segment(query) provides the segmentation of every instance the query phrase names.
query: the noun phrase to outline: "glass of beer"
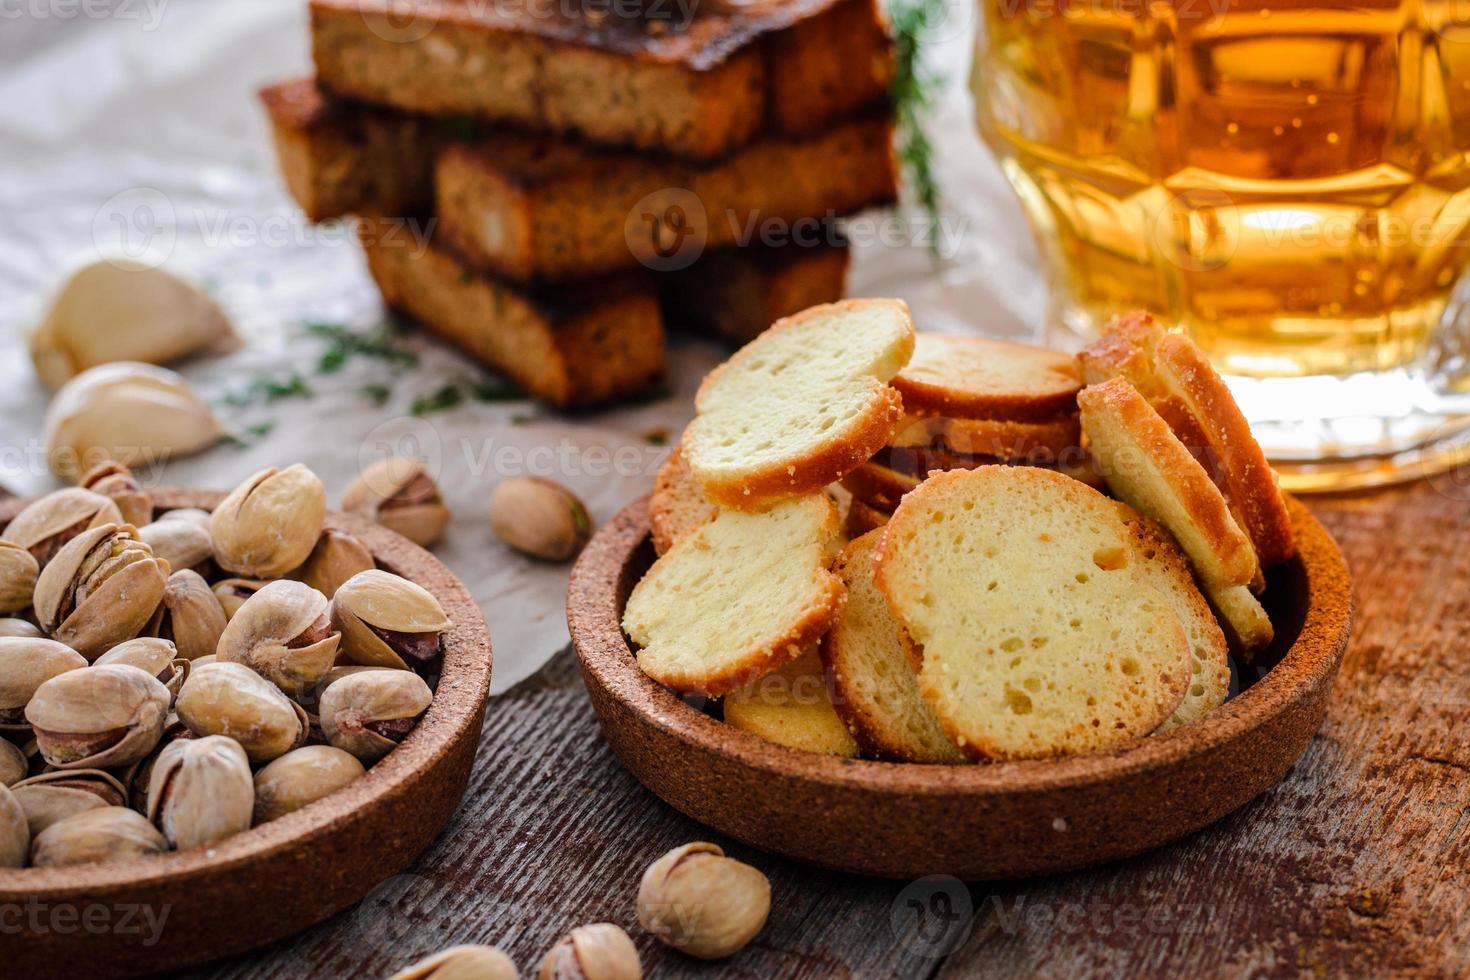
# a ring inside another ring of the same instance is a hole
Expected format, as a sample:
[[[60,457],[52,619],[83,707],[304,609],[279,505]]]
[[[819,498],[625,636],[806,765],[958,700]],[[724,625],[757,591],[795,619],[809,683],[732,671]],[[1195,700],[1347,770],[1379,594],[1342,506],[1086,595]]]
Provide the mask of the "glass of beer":
[[[1470,318],[1456,292],[1470,252],[1470,2],[1445,0],[979,0],[984,11],[972,78],[979,127],[1020,198],[1048,267],[1058,340],[1080,344],[1112,316],[1140,307],[1194,337],[1226,377],[1288,488],[1341,490],[1436,473],[1470,459]]]

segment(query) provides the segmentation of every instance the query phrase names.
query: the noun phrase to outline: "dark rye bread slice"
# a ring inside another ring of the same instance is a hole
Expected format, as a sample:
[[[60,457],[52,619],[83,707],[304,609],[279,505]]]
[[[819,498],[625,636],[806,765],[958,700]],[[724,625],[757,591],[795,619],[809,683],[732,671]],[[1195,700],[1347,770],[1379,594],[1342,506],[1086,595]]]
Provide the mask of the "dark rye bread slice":
[[[455,248],[483,267],[520,281],[555,281],[644,265],[656,268],[678,267],[709,248],[761,243],[762,225],[791,229],[792,235],[818,236],[826,220],[896,200],[898,186],[887,110],[798,137],[766,136],[717,163],[695,165],[667,156],[646,156],[520,134],[496,133],[473,144],[451,144],[440,154],[435,173],[436,213],[441,217],[441,231]],[[670,213],[684,221],[679,240],[666,241]]]
[[[429,331],[459,347],[485,365],[509,377],[531,395],[560,408],[586,407],[629,397],[648,390],[664,373],[664,337],[656,294],[650,279],[629,277],[558,288],[553,295],[526,291],[474,272],[443,245],[414,241],[397,219],[363,220],[359,232],[370,270],[388,306],[412,317]]]
[[[804,134],[883,98],[892,74],[892,46],[874,0],[797,0],[701,6],[692,18],[671,2],[650,2],[639,17],[616,5],[536,4],[528,1],[422,0],[409,7],[391,0],[313,0],[310,8],[314,59],[323,84],[338,94],[429,115],[463,114],[576,136],[601,144],[662,151],[704,161],[725,155],[763,132]]]

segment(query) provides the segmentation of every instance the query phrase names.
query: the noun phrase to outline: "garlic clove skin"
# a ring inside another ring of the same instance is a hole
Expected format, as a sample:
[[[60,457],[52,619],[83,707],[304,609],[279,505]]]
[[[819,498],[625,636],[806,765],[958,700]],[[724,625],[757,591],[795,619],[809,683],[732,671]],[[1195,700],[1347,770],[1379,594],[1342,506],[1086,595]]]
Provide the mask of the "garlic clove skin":
[[[518,972],[512,960],[496,947],[477,945],[461,945],[444,950],[393,975],[389,980],[517,980]]]
[[[129,361],[162,364],[209,350],[224,352],[239,343],[233,327],[219,305],[192,281],[155,266],[130,260],[114,259],[91,263],[72,274],[59,289],[44,320],[28,335],[30,351],[38,375],[47,386],[57,389],[82,371],[107,363]]]
[[[532,557],[555,562],[566,561],[576,556],[590,539],[592,532],[591,520],[585,507],[577,497],[564,487],[552,481],[534,477],[518,477],[505,480],[496,487],[490,502],[490,520],[493,531],[510,547]]]
[[[642,966],[636,947],[623,929],[611,923],[597,923],[577,928],[560,940],[547,955],[540,966],[537,980],[642,980]]]
[[[127,466],[198,453],[215,444],[224,432],[213,412],[176,372],[146,364],[121,361],[92,368],[67,382],[54,397],[46,415],[45,436],[49,465],[59,476],[75,480],[97,463],[112,460]]]
[[[771,894],[768,878],[758,870],[725,856],[723,850],[713,843],[695,842],[670,851],[647,869],[641,882],[637,902],[640,925],[666,944],[697,958],[711,960],[732,956],[750,942],[764,926],[770,910]]]

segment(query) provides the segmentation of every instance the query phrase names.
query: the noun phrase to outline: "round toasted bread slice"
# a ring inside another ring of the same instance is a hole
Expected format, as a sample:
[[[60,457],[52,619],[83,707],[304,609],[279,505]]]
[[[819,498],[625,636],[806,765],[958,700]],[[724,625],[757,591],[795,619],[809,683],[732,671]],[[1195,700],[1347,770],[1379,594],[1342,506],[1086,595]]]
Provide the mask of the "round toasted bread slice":
[[[871,462],[902,474],[927,476],[931,472],[976,468],[993,465],[1032,466],[1056,471],[1100,490],[1106,484],[1087,451],[1075,446],[1060,455],[1038,451],[1024,459],[1006,461],[994,457],[956,453],[941,447],[918,447],[904,448],[889,446],[875,455]]]
[[[792,662],[726,696],[723,702],[724,719],[727,724],[772,742],[800,750],[850,758],[857,756],[859,746],[834,707],[822,661],[815,650],[810,650]]]
[[[850,539],[855,539],[886,525],[892,514],[881,510],[854,497],[850,503],[845,525],[847,534]]]
[[[1077,416],[1068,415],[1044,422],[1019,422],[1000,420],[968,420],[906,413],[899,421],[889,445],[899,448],[937,447],[954,453],[990,457],[1005,461],[1030,461],[1037,458],[1058,457],[1079,446],[1081,434]]]
[[[906,305],[898,300],[868,299],[818,306],[780,321],[706,377],[696,398],[697,416],[686,431],[682,448],[688,464],[710,500],[729,507],[753,510],[774,499],[817,492],[855,468],[888,442],[901,411],[901,396],[887,383],[908,360],[913,350],[914,330]]]
[[[721,696],[791,661],[819,640],[839,613],[846,593],[839,579],[827,570],[840,544],[836,505],[826,496],[817,494],[776,503],[761,512],[722,511],[711,521],[680,539],[655,563],[629,596],[623,618],[623,629],[639,649],[637,661],[646,674],[677,691]]]
[[[847,545],[833,568],[848,587],[848,600],[842,614],[822,642],[821,655],[834,687],[836,709],[866,754],[891,761],[948,763],[964,761],[961,752],[951,743],[919,690],[917,677],[905,656],[900,627],[873,582],[873,559],[883,531],[870,532]]]
[[[1130,539],[1141,578],[1164,597],[1183,626],[1189,641],[1192,656],[1190,684],[1179,707],[1160,727],[1161,731],[1196,721],[1223,704],[1229,694],[1230,668],[1227,642],[1211,608],[1198,589],[1187,560],[1169,535],[1156,523],[1119,501],[1117,505],[1132,534]]]
[[[934,475],[905,498],[885,530],[875,562],[875,582],[921,655],[920,690],[950,737],[968,757],[992,759],[1040,758],[1101,750],[1156,730],[1182,703],[1192,670],[1188,636],[1166,599],[1138,573],[1129,532],[1113,501],[1075,480],[1038,468],[994,466]]]
[[[1118,377],[1087,388],[1079,395],[1083,426],[1094,458],[1116,496],[1164,526],[1183,549],[1210,600],[1228,621],[1228,629],[1242,640],[1241,653],[1248,657],[1270,641],[1261,628],[1264,613],[1252,597],[1248,603],[1234,590],[1241,589],[1248,595],[1262,577],[1251,542],[1236,523],[1221,492],[1159,414],[1126,378]]]
[[[707,498],[689,468],[680,448],[676,447],[658,472],[649,504],[649,514],[656,554],[663,555],[681,538],[712,520],[718,513],[718,507]]]
[[[922,333],[917,336],[913,357],[892,382],[902,395],[905,406],[911,411],[954,418],[1040,422],[1073,412],[1081,385],[1076,360],[1067,354],[1019,343],[984,338]]]

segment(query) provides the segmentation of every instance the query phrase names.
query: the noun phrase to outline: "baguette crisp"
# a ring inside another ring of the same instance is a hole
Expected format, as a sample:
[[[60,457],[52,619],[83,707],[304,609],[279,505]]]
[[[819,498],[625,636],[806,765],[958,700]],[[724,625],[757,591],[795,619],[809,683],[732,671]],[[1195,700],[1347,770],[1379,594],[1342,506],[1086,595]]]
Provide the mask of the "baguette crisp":
[[[963,419],[1002,420],[1021,422],[1044,422],[1075,412],[1075,397],[1081,386],[1075,359],[1058,352],[1008,341],[920,332],[912,360],[893,380],[911,413]]]

